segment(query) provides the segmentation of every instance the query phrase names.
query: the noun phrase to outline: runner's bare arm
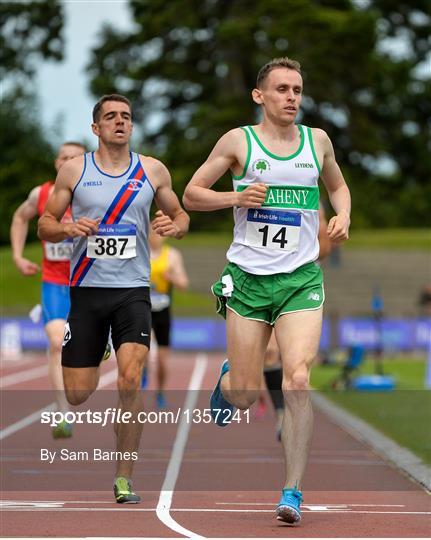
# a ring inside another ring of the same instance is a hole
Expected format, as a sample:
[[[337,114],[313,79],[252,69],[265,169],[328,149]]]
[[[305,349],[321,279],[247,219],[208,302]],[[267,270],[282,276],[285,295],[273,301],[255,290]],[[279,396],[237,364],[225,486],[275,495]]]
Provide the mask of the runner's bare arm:
[[[318,212],[319,216],[319,228],[318,232],[319,250],[319,262],[326,258],[329,254],[332,248],[331,241],[328,234],[327,227],[328,229],[328,224],[324,207],[320,203]]]
[[[179,239],[183,237],[188,231],[190,219],[188,215],[181,206],[177,196],[172,188],[172,183],[170,174],[167,168],[158,160],[151,158],[145,158],[145,169],[150,174],[150,178],[154,178],[153,184],[156,190],[155,197],[155,201],[159,209],[154,220],[152,225],[154,230],[162,236],[167,237],[167,236]]]
[[[167,273],[167,278],[170,283],[175,287],[179,289],[183,290],[187,289],[189,285],[189,280],[185,268],[183,258],[180,252],[174,248],[171,247],[169,250],[169,265]]]
[[[98,229],[99,220],[96,220],[84,217],[73,223],[61,223],[61,219],[66,211],[71,202],[73,189],[78,181],[81,175],[83,167],[83,157],[79,156],[66,162],[60,169],[58,173],[53,191],[48,200],[45,210],[38,223],[38,234],[39,238],[53,242],[59,242],[65,239],[80,236],[87,236],[96,233]]]
[[[317,139],[323,150],[323,163],[321,177],[328,192],[329,198],[336,215],[330,219],[327,230],[329,235],[330,240],[337,242],[343,241],[349,238],[351,202],[350,192],[335,158],[334,150],[331,141],[325,132],[321,130],[317,130]]]
[[[28,231],[28,222],[37,215],[38,211],[37,207],[40,190],[40,186],[37,186],[30,192],[28,197],[16,210],[13,215],[10,231],[10,235],[13,260],[16,266],[23,276],[28,276],[35,275],[39,270],[39,265],[23,257],[23,253]]]
[[[242,147],[246,148],[245,135],[241,129],[235,129],[228,132],[219,139],[206,161],[196,172],[186,187],[183,197],[183,204],[189,210],[210,211],[237,206],[249,208],[256,208],[261,206],[265,199],[267,187],[262,183],[256,183],[241,192],[230,191],[226,192],[217,192],[211,189],[224,173],[233,168],[238,162],[238,154]]]

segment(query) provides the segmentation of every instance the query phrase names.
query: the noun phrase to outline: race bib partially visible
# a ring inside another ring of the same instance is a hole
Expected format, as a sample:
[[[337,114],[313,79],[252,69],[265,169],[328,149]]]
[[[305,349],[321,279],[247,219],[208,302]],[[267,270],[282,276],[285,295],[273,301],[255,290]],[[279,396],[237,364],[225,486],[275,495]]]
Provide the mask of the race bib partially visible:
[[[72,255],[73,246],[73,242],[71,238],[58,243],[53,243],[46,241],[44,244],[45,253],[45,257],[48,261],[55,262],[65,262],[70,260]]]
[[[157,312],[161,311],[170,306],[171,300],[170,295],[168,294],[159,293],[153,290],[150,291],[151,307],[152,311]]]
[[[89,236],[87,242],[87,257],[99,259],[127,259],[136,257],[136,225],[132,224],[114,224],[110,225],[99,225],[99,229],[96,235]]]
[[[301,221],[301,213],[276,210],[261,209],[249,209],[247,215],[247,219],[245,243],[250,246],[278,250],[282,250],[286,253],[290,253],[297,252],[299,248]]]

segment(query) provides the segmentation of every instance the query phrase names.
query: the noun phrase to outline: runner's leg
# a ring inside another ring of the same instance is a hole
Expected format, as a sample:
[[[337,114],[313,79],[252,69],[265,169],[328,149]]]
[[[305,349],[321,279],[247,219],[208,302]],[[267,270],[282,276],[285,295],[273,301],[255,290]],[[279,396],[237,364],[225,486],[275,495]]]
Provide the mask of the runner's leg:
[[[263,361],[265,352],[271,332],[271,326],[263,322],[243,318],[228,308],[226,316],[227,334],[227,352],[230,369],[221,379],[221,387],[223,395],[231,404],[240,409],[248,409],[258,398],[262,382]]]
[[[300,488],[308,456],[313,426],[313,413],[309,393],[309,378],[311,365],[317,353],[320,339],[322,320],[322,308],[285,314],[279,317],[275,324],[276,337],[280,348],[283,367],[283,391],[285,403],[285,409],[282,427],[282,441],[284,450],[286,469],[286,477],[285,486],[290,488],[295,487]]]
[[[137,416],[139,412],[143,410],[143,395],[141,391],[141,377],[145,359],[149,349],[144,345],[136,343],[123,343],[117,351],[118,373],[118,390],[119,394],[118,409],[124,412],[131,412],[132,416],[129,423],[121,423],[115,424],[115,431],[117,439],[117,451],[122,452],[137,452],[141,437],[143,424],[137,421]],[[130,480],[132,474],[134,461],[131,459],[127,460],[117,460],[117,466],[116,477],[123,477]],[[134,424],[132,420],[136,420]]]
[[[45,325],[45,329],[48,339],[49,345],[48,356],[49,374],[52,386],[55,392],[55,398],[57,405],[59,411],[65,412],[69,410],[68,403],[64,392],[64,388],[61,361],[61,352],[64,333],[64,329],[66,321],[63,319],[55,319],[50,321]]]

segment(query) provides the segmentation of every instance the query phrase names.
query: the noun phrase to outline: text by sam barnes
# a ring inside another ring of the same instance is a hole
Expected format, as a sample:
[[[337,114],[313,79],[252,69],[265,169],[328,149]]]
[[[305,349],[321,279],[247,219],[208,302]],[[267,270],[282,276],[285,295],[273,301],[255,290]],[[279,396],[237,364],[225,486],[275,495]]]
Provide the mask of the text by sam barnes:
[[[65,448],[58,450],[52,450],[45,448],[40,448],[40,460],[51,464],[55,461],[111,461],[122,460],[129,461],[127,460],[136,461],[138,458],[138,452],[130,452],[108,451],[103,449],[97,448],[90,450],[75,451]]]

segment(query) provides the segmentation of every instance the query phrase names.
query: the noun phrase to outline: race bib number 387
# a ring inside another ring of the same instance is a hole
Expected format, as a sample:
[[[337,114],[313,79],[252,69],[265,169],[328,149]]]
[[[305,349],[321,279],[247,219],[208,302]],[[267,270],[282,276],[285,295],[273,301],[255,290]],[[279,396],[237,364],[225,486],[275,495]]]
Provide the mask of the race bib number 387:
[[[279,250],[289,253],[298,251],[301,225],[301,213],[275,210],[259,209],[249,209],[247,215],[246,235],[245,242],[247,245],[264,248]]]
[[[112,225],[100,225],[97,235],[88,236],[87,247],[87,257],[101,259],[127,259],[136,257],[136,226],[132,224],[114,224]]]

